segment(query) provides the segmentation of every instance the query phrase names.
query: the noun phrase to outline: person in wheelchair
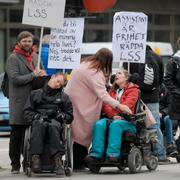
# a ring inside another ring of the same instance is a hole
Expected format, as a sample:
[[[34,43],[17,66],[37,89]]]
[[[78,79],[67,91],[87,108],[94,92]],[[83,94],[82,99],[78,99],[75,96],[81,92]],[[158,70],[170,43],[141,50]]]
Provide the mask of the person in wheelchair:
[[[50,154],[55,163],[55,171],[58,176],[64,174],[64,170],[62,164],[62,157],[65,153],[65,149],[64,145],[62,141],[62,123],[70,124],[73,119],[73,111],[72,104],[67,94],[63,93],[63,87],[66,81],[65,75],[61,73],[56,74],[51,76],[51,77],[47,84],[45,84],[43,88],[36,90],[32,91],[28,99],[24,108],[24,116],[27,121],[31,124],[32,128],[30,142],[30,152],[32,164],[32,168],[34,172],[41,172],[41,156],[43,152],[44,143],[47,137],[49,140],[49,144]]]
[[[162,83],[160,87],[160,99],[159,103],[160,107],[159,112],[160,110],[160,121],[162,133],[164,130],[166,137],[166,149],[167,155],[173,157],[177,155],[178,154],[176,145],[175,144],[173,134],[173,122],[170,118],[168,114],[168,107],[170,103],[170,96],[168,91],[164,84]]]
[[[121,115],[123,112],[116,108],[113,108],[107,104],[103,103],[103,109],[102,107],[104,115],[108,118],[105,118],[101,119],[94,124],[92,134],[92,147],[88,156],[86,156],[85,160],[88,164],[88,162],[96,161],[100,161],[104,159],[105,143],[105,133],[109,125],[108,143],[106,151],[106,157],[107,161],[114,162],[118,162],[119,157],[120,159],[121,145],[122,137],[122,133],[127,130],[131,131],[132,133],[136,133],[136,126],[131,122],[129,122]],[[126,70],[122,68],[116,73],[112,89],[109,92],[110,96],[117,100],[119,100],[121,104],[126,105],[130,108],[133,114],[135,110],[136,103],[139,97],[139,90],[138,85],[134,84],[131,82],[129,82],[130,75],[127,70]]]

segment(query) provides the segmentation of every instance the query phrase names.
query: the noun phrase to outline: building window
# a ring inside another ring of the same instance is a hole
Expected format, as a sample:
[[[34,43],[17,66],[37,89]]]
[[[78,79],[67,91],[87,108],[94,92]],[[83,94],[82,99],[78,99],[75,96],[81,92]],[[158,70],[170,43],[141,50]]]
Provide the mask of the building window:
[[[147,14],[148,18],[148,23],[150,26],[153,22],[153,18],[151,14]]]
[[[98,14],[94,14],[86,19],[86,23],[89,24],[109,24],[109,14],[107,13],[102,13]]]
[[[175,22],[175,25],[180,25],[180,15],[176,15],[175,17],[175,21],[174,19]]]
[[[5,61],[5,30],[0,29],[0,73],[4,71],[4,67],[5,63],[4,65]]]
[[[154,35],[155,33],[155,41],[166,42],[170,42],[170,31],[166,31],[160,30],[159,31],[155,31]]]
[[[0,22],[5,22],[6,20],[6,13],[5,12],[7,11],[0,9]]]
[[[107,30],[89,30],[87,31],[86,32],[86,33],[84,37],[85,37],[85,41],[88,42],[108,42],[109,40],[109,31]]]
[[[154,22],[155,20],[155,25],[170,25],[170,15],[155,15],[155,17]]]
[[[148,30],[147,35],[147,41],[152,41],[153,40],[152,31]]]
[[[10,22],[22,22],[23,11],[21,10],[10,10],[10,18],[9,16]]]

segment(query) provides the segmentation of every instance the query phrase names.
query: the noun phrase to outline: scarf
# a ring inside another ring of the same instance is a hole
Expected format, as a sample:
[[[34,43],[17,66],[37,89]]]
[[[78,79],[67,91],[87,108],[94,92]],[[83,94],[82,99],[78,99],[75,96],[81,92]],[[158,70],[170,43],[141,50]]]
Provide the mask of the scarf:
[[[13,53],[16,53],[21,55],[25,57],[29,64],[32,64],[33,56],[32,57],[33,53],[33,49],[30,50],[30,52],[26,52],[21,49],[20,48],[18,45],[16,45],[13,51]]]

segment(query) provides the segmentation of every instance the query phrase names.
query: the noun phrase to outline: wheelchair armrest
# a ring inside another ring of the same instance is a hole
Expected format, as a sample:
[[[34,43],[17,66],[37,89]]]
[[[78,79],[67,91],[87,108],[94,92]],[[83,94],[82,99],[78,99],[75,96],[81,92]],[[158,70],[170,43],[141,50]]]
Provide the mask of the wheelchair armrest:
[[[145,121],[146,113],[144,112],[140,112],[142,113],[138,113],[134,115],[135,117],[135,121]]]
[[[133,114],[129,114],[121,113],[120,116],[122,117],[127,121],[134,121],[135,119],[135,115]]]
[[[133,114],[129,114],[121,113],[120,116],[122,116],[125,120],[130,121],[144,121],[145,119],[146,113],[144,112],[140,112],[142,113]]]

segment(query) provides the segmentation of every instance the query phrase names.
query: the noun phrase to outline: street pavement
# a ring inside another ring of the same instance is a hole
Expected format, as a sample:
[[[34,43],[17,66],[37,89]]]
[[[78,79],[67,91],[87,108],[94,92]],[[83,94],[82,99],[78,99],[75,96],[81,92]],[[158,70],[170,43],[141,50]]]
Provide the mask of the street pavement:
[[[55,175],[56,174],[32,174],[32,178],[31,176],[30,179],[44,178],[48,180],[56,178],[60,178],[61,180],[65,179],[74,180],[104,180],[133,180],[133,178],[136,180],[180,180],[180,163],[178,164],[174,158],[171,158],[172,163],[167,165],[159,165],[156,171],[148,171],[146,167],[144,165],[141,173],[134,174],[130,174],[127,167],[124,172],[120,171],[115,167],[111,167],[101,168],[100,173],[98,174],[93,174],[88,171],[88,169],[84,170],[85,171],[73,172],[73,173],[71,177],[61,176],[60,177]],[[0,174],[0,180],[4,180],[5,179],[9,180],[13,179],[14,180],[25,179],[29,178],[22,171],[22,169],[20,174],[16,175],[11,174],[10,169],[10,163],[8,155],[8,150],[9,138],[7,137],[0,137],[0,167],[1,165]]]

